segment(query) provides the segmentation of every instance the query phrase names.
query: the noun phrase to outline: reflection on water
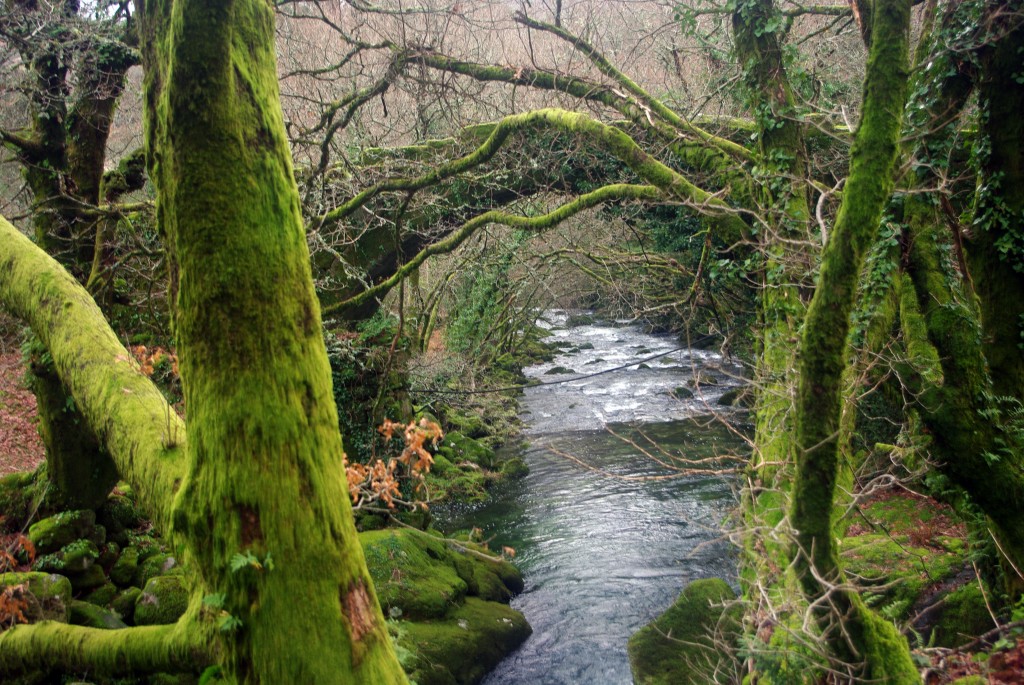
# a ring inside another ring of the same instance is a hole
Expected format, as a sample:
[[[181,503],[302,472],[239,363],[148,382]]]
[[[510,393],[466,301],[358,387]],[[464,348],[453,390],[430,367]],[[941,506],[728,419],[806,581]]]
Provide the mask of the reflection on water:
[[[648,362],[650,368],[631,367],[615,373],[527,389],[523,403],[530,447],[520,450],[532,470],[524,480],[504,485],[486,505],[470,510],[437,512],[441,525],[450,531],[479,526],[493,547],[512,546],[526,579],[526,589],[512,604],[526,615],[534,630],[532,637],[489,676],[486,684],[628,684],[631,679],[625,647],[629,635],[667,608],[690,579],[713,576],[734,578],[735,564],[728,544],[720,539],[720,524],[735,503],[729,478],[707,475],[665,479],[670,472],[641,454],[637,444],[661,459],[677,454],[692,459],[744,451],[742,440],[723,423],[708,414],[718,396],[738,382],[739,371],[711,353],[682,351]],[[592,325],[555,330],[556,338],[583,347],[529,372],[543,382],[561,377],[544,372],[559,366],[583,373],[619,366],[674,349],[674,340],[648,335],[633,327]],[[685,385],[696,374],[701,377],[693,398],[679,400],[668,392]],[[588,466],[556,453],[572,455]]]

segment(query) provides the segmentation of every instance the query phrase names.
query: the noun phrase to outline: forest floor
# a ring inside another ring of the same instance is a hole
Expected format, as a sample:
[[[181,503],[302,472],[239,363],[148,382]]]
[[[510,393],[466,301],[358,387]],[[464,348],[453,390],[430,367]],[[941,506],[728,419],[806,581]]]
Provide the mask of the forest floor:
[[[37,414],[35,397],[24,381],[24,369],[20,348],[14,335],[4,335],[0,329],[0,476],[22,471],[34,470],[44,457],[44,447],[36,429]]]

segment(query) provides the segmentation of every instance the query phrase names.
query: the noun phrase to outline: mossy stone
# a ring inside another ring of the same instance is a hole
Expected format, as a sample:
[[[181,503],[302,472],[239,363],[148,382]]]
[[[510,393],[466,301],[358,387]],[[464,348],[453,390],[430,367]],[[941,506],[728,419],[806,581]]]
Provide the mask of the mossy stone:
[[[688,388],[680,386],[674,389],[671,393],[676,399],[690,399],[694,396],[692,391]]]
[[[86,602],[102,607],[109,606],[118,593],[118,587],[112,583],[106,583],[91,592],[83,598]]]
[[[111,494],[97,512],[97,522],[105,526],[109,538],[123,545],[127,543],[126,531],[138,527],[141,523],[143,518],[131,499],[123,495]]]
[[[147,582],[151,579],[158,576],[165,575],[177,567],[177,560],[171,555],[164,553],[157,553],[140,561],[136,570],[134,581],[134,585],[144,588]]]
[[[76,594],[85,593],[105,585],[109,581],[101,566],[94,564],[83,572],[70,575],[69,579]]]
[[[58,573],[70,576],[83,573],[94,565],[99,556],[99,550],[91,540],[79,539],[66,545],[56,552],[44,555],[37,558],[33,565],[33,570],[41,572]]]
[[[44,555],[54,552],[80,538],[89,538],[93,534],[96,521],[95,511],[90,510],[77,510],[63,512],[35,523],[29,528],[28,537],[35,546],[37,554]]]
[[[133,584],[138,569],[139,549],[136,547],[127,547],[121,553],[117,560],[110,569],[109,576],[113,582],[122,587],[127,587]]]
[[[950,592],[945,598],[933,630],[933,645],[939,647],[956,648],[971,640],[974,636],[983,634],[993,627],[992,620],[985,603],[985,598],[976,582],[970,582]]]
[[[469,413],[463,414],[455,412],[450,412],[446,417],[447,427],[463,434],[470,438],[476,439],[484,437],[490,434],[488,427],[483,418],[474,413]]]
[[[0,588],[27,584],[27,589],[32,598],[28,600],[28,606],[23,612],[30,622],[49,620],[67,622],[72,594],[71,582],[65,577],[60,575],[40,572],[0,573]]]
[[[361,533],[360,540],[381,606],[386,615],[401,616],[414,619],[441,618],[466,595],[468,586],[456,571],[451,555],[444,541],[425,534],[416,534],[409,531],[384,530]]]
[[[627,649],[634,681],[639,685],[702,685],[713,680],[713,675],[723,662],[722,650],[716,643],[716,637],[730,641],[739,632],[742,609],[737,604],[725,605],[735,599],[735,594],[724,580],[714,578],[692,581],[683,591],[672,607],[649,624],[638,631],[629,639]]]
[[[112,612],[85,601],[71,600],[70,605],[70,623],[77,625],[95,628],[112,630],[128,627],[117,615]]]
[[[404,635],[400,643],[418,655],[409,672],[410,679],[421,685],[446,685],[478,682],[506,656],[519,646],[532,632],[522,614],[503,604],[471,597],[442,620],[402,623]]]
[[[116,596],[110,604],[112,609],[120,616],[123,621],[129,625],[134,625],[134,618],[135,604],[138,598],[142,593],[142,589],[135,587],[129,587]]]
[[[513,457],[502,463],[501,471],[504,476],[511,479],[516,479],[523,478],[529,474],[529,468],[524,459],[520,457]]]
[[[183,615],[188,605],[188,591],[180,575],[175,574],[154,577],[149,580],[136,600],[133,618],[136,626],[174,623]]]
[[[495,454],[493,450],[480,442],[468,437],[457,431],[451,431],[445,437],[437,451],[454,464],[465,461],[473,463],[485,468],[491,468],[494,464]]]

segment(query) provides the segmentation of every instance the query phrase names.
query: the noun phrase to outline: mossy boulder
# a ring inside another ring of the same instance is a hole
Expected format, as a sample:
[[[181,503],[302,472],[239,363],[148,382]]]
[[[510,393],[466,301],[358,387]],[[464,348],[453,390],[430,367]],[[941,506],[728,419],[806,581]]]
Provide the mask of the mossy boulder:
[[[96,516],[94,511],[86,509],[62,512],[51,517],[39,521],[30,526],[28,533],[28,537],[35,546],[37,554],[44,555],[52,553],[80,538],[92,538],[95,532]]]
[[[114,598],[110,604],[111,608],[120,616],[123,621],[129,625],[134,625],[134,620],[135,604],[142,592],[141,588],[131,587],[126,589]]]
[[[19,593],[27,607],[22,611],[30,622],[49,620],[67,622],[72,593],[71,582],[65,577],[60,575],[40,572],[0,573],[0,590],[13,586],[24,586],[24,590]]]
[[[439,618],[445,616],[451,608],[462,600],[468,591],[468,585],[457,573],[454,561],[444,541],[426,534],[416,534],[411,531],[383,530],[361,533],[360,540],[381,606],[386,615],[399,616],[411,619]]]
[[[103,607],[110,605],[113,600],[118,594],[118,589],[116,585],[108,582],[92,591],[83,598],[86,602]]]
[[[939,608],[932,634],[932,644],[939,647],[956,648],[968,642],[975,636],[983,634],[992,628],[992,620],[985,603],[985,599],[977,582],[970,582],[948,593]]]
[[[681,386],[674,389],[670,394],[676,398],[681,400],[690,399],[694,397],[692,390],[686,387]]]
[[[404,530],[383,530],[361,533],[360,539],[381,605],[386,614],[411,620],[443,618],[467,596],[474,596],[491,601],[506,602],[523,588],[522,576],[512,564],[485,551],[482,547],[468,543],[451,543],[427,533]]]
[[[155,577],[168,574],[179,568],[177,561],[172,555],[160,552],[144,558],[140,556],[141,560],[137,567],[134,579],[134,585],[144,588],[149,580]]]
[[[453,431],[446,434],[437,451],[452,463],[457,464],[466,461],[473,463],[485,468],[493,468],[495,457],[494,451],[482,443],[457,431]]]
[[[501,471],[504,476],[511,479],[523,478],[529,474],[529,468],[524,459],[520,457],[514,457],[502,462]]]
[[[741,608],[736,604],[727,604],[735,599],[735,594],[724,580],[714,578],[693,581],[683,591],[671,608],[630,637],[627,647],[633,677],[636,685],[702,685],[713,680],[713,676],[723,664],[724,656],[718,641],[723,640],[732,643],[740,628]]]
[[[467,413],[449,412],[446,417],[447,429],[459,432],[471,438],[476,439],[483,438],[490,434],[488,427],[481,416],[475,413]]]
[[[70,600],[70,615],[69,622],[75,625],[112,630],[128,627],[116,614],[92,603],[76,600]]]
[[[88,593],[106,584],[108,579],[102,567],[94,564],[83,572],[70,575],[69,577],[74,591],[77,595]]]
[[[108,497],[106,501],[97,511],[97,522],[106,528],[108,538],[123,546],[128,543],[127,531],[138,527],[144,519],[132,500],[124,495],[113,494]]]
[[[409,667],[410,679],[421,685],[457,685],[477,683],[507,655],[521,644],[532,632],[523,615],[504,604],[469,597],[444,618],[430,621],[402,623],[403,633],[400,644],[415,654]]]
[[[132,585],[138,571],[139,559],[139,549],[136,547],[127,547],[121,553],[117,560],[110,569],[109,574],[110,580],[119,586],[123,587],[127,587]]]
[[[92,541],[84,539],[78,539],[64,546],[57,551],[38,557],[33,565],[33,570],[41,572],[58,573],[69,576],[84,573],[94,565],[100,554],[98,548]]]
[[[181,575],[174,574],[154,577],[149,580],[136,600],[133,618],[136,626],[174,623],[185,611],[188,605],[189,596]]]

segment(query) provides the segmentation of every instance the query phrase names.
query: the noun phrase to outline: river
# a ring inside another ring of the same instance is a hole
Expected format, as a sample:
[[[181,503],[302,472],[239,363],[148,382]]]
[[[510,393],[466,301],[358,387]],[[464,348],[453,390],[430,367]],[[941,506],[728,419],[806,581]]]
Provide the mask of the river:
[[[522,399],[525,442],[515,448],[531,467],[527,478],[500,486],[486,504],[466,510],[439,512],[439,524],[449,531],[479,527],[494,550],[506,545],[516,550],[515,562],[525,574],[526,590],[511,602],[531,622],[534,634],[484,681],[485,685],[627,684],[632,682],[626,651],[628,637],[668,607],[689,580],[705,577],[735,578],[735,554],[721,535],[722,522],[735,505],[734,481],[726,476],[678,475],[653,459],[668,463],[675,456],[697,459],[728,453],[742,455],[745,449],[741,434],[743,413],[716,405],[723,392],[741,383],[742,369],[710,351],[680,350],[674,338],[647,334],[637,326],[598,322],[569,326],[566,312],[548,312],[545,318],[554,340],[567,346],[554,361],[527,369],[527,375],[546,384],[528,388]]]

